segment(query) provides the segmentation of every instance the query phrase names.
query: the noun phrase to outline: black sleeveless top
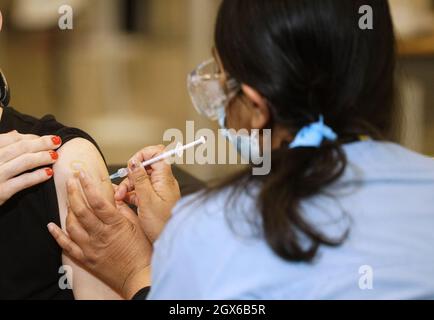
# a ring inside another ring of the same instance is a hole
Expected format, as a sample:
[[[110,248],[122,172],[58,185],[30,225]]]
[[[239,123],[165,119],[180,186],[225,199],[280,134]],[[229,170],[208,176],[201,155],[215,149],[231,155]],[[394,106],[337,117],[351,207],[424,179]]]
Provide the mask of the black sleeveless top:
[[[59,280],[65,276],[58,271],[62,265],[61,250],[47,230],[47,224],[53,222],[60,225],[58,204],[54,180],[50,179],[49,181],[21,192],[17,194],[0,207],[0,299],[73,299],[72,290],[62,290],[59,285]],[[88,140],[98,147],[93,139],[86,133],[78,129],[66,127],[55,120],[54,116],[46,116],[41,119],[37,119],[20,113],[10,107],[3,109],[3,114],[0,123],[0,134],[16,130],[21,134],[50,135],[57,135],[62,138],[63,144],[75,138],[83,138]]]

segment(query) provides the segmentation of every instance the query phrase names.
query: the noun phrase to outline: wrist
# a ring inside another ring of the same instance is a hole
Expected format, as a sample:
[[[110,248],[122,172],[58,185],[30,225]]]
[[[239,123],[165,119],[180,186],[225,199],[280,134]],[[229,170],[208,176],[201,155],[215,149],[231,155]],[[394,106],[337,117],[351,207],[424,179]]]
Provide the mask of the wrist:
[[[151,266],[147,266],[131,274],[126,280],[121,290],[121,294],[125,299],[130,300],[142,289],[146,287],[151,287]]]

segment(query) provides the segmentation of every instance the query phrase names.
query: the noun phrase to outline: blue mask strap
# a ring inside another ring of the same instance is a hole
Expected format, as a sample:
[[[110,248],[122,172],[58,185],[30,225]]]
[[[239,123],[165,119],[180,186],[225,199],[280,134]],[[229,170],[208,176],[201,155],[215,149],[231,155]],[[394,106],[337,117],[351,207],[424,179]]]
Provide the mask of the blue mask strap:
[[[293,141],[289,146],[290,149],[293,149],[303,147],[310,147],[319,148],[324,140],[325,139],[331,141],[336,141],[338,137],[337,135],[331,128],[324,124],[324,119],[323,115],[320,115],[320,120],[305,127],[300,130]]]
[[[226,115],[225,108],[223,107],[219,110],[218,111],[218,122],[221,130],[222,129],[226,129]]]

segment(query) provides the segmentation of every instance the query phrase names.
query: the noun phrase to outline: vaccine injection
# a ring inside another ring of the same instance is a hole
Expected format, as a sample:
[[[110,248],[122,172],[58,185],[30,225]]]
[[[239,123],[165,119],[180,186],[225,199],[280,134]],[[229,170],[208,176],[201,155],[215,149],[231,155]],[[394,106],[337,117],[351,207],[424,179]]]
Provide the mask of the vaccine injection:
[[[141,164],[145,168],[158,162],[171,158],[172,156],[176,156],[181,157],[186,150],[187,150],[206,143],[206,139],[202,136],[199,140],[193,142],[185,145],[178,144],[175,149],[165,152],[158,156],[146,161]],[[121,168],[117,172],[110,176],[110,180],[113,180],[127,177],[129,172],[128,168]]]

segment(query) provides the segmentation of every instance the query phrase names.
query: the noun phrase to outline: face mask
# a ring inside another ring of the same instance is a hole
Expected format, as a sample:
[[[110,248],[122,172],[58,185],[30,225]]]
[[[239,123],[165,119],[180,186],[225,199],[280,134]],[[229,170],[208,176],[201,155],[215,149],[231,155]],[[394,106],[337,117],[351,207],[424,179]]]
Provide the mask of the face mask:
[[[226,113],[224,108],[220,113],[219,120],[219,124],[222,130],[221,131],[222,135],[235,147],[237,151],[243,159],[251,163],[258,164],[262,163],[263,159],[261,156],[260,151],[259,130],[252,130],[252,133],[250,135],[246,133],[238,133],[234,130],[228,129],[226,127]]]

